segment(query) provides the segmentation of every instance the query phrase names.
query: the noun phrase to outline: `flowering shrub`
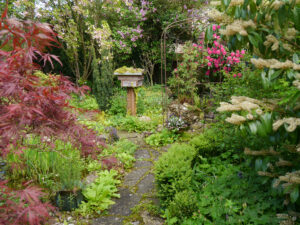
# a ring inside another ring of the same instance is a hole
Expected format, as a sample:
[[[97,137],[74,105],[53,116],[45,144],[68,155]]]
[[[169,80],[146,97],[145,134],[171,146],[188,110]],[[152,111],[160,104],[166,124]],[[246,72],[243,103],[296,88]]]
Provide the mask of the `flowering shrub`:
[[[300,200],[299,196],[300,172],[299,162],[300,140],[300,121],[299,114],[300,90],[299,86],[300,74],[299,45],[300,41],[299,36],[300,26],[299,13],[300,1],[241,1],[237,0],[229,1],[214,0],[213,3],[218,7],[210,12],[210,17],[223,26],[220,32],[227,38],[232,47],[245,46],[255,56],[250,60],[256,69],[253,74],[261,74],[264,91],[277,85],[275,99],[266,99],[266,94],[259,96],[260,100],[242,96],[232,96],[230,103],[223,101],[217,111],[224,112],[234,112],[225,120],[229,123],[238,125],[245,134],[253,134],[265,141],[254,148],[247,146],[244,151],[246,155],[254,160],[255,170],[265,183],[269,181],[273,191],[278,194],[272,196],[286,197],[283,204],[290,210],[299,211]],[[277,214],[286,220],[281,223],[294,223],[298,216],[293,221],[288,214]]]
[[[186,127],[186,125],[182,118],[180,117],[178,117],[173,115],[171,116],[170,116],[166,122],[166,127],[170,130],[175,131],[175,132],[180,130],[181,129]]]
[[[239,67],[245,54],[245,50],[238,50],[230,52],[228,50],[220,36],[218,31],[221,27],[218,25],[212,25],[210,30],[214,31],[210,40],[206,41],[200,40],[199,44],[187,42],[184,47],[183,60],[173,72],[173,77],[169,79],[169,83],[172,89],[174,90],[178,89],[180,95],[190,97],[194,95],[197,91],[197,82],[219,82],[223,80],[225,74],[237,78],[242,77],[242,72]]]

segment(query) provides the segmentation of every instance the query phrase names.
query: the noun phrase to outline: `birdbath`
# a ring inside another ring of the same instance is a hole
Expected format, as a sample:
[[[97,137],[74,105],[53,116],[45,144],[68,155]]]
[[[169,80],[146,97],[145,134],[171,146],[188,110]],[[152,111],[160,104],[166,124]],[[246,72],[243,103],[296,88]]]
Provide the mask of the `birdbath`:
[[[117,75],[119,80],[121,81],[121,87],[126,87],[127,89],[127,114],[131,115],[136,116],[136,99],[135,88],[142,86],[144,77],[143,76],[143,69],[130,68],[126,67],[121,67],[115,71],[114,75]]]

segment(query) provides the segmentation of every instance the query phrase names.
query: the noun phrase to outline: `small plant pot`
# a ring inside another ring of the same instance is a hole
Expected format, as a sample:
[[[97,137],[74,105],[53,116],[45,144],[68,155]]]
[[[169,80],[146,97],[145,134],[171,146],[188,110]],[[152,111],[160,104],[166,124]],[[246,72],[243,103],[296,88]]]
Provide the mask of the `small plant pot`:
[[[64,190],[58,192],[55,197],[55,204],[59,209],[61,211],[71,211],[79,207],[80,203],[83,201],[84,197],[81,190],[75,191],[68,191]]]

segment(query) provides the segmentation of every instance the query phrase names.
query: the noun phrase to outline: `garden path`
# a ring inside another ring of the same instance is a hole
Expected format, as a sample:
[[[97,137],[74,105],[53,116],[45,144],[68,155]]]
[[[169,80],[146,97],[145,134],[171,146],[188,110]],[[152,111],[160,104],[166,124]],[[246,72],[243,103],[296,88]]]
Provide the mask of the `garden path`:
[[[145,144],[143,135],[135,133],[119,132],[120,138],[125,138],[133,142],[139,146],[135,154],[136,161],[133,168],[124,176],[124,179],[119,191],[121,197],[118,199],[114,199],[115,203],[108,211],[107,215],[98,218],[93,221],[92,225],[137,225],[141,224],[152,225],[163,225],[163,219],[150,215],[145,206],[150,203],[158,205],[158,201],[155,196],[155,190],[153,168],[153,163],[157,160],[161,153],[161,152],[166,150],[165,148],[159,149],[155,149],[151,148]],[[132,208],[139,209],[137,210],[132,210]]]

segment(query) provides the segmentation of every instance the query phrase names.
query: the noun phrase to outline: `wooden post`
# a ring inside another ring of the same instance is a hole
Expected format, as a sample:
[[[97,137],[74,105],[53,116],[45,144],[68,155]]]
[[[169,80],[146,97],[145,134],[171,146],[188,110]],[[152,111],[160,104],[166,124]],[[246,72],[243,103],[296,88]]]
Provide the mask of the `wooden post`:
[[[129,115],[136,116],[136,97],[135,92],[133,87],[127,87],[127,112]]]

